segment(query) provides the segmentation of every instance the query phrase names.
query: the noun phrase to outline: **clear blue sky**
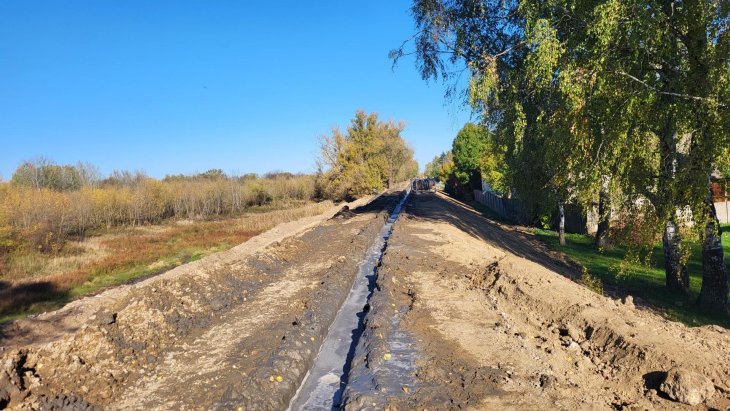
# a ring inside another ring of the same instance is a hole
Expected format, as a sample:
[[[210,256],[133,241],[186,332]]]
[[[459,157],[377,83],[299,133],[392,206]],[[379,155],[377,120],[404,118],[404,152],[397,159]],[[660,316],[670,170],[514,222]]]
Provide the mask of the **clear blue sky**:
[[[394,72],[386,54],[414,32],[408,1],[316,1],[312,2],[68,0],[60,1],[0,0],[0,174],[7,180],[22,160],[41,155],[61,163],[92,162],[106,174],[115,169],[142,170],[157,178],[169,173],[188,173],[215,168],[236,172],[313,171],[318,137],[337,125],[346,126],[356,109],[379,112],[382,118],[407,121],[404,137],[412,143],[421,167],[436,154],[449,148],[456,131],[470,118],[467,110],[443,98],[443,84],[421,81],[411,59],[402,61]]]

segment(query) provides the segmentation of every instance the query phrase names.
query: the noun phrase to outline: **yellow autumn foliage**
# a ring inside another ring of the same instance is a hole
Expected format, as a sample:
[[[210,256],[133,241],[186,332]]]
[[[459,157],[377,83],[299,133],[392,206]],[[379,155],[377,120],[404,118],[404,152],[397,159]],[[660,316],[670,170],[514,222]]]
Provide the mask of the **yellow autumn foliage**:
[[[69,236],[83,236],[87,231],[123,225],[137,225],[157,223],[168,218],[191,219],[204,219],[219,216],[235,215],[256,206],[264,206],[275,203],[300,202],[311,200],[314,195],[314,181],[313,176],[273,175],[265,178],[175,178],[160,180],[146,177],[137,179],[133,184],[106,184],[88,185],[72,191],[61,191],[48,188],[0,182],[0,254],[20,245],[31,246],[38,251],[47,252],[59,249]]]

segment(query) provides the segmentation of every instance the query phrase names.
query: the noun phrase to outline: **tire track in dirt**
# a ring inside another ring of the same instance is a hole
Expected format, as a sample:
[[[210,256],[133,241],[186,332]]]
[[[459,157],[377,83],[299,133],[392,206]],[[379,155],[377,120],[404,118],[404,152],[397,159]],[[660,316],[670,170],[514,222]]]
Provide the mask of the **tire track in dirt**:
[[[359,383],[348,386],[345,395],[347,409],[632,409],[726,409],[730,404],[730,333],[719,327],[690,328],[667,320],[650,311],[635,308],[630,298],[617,301],[594,293],[573,281],[570,268],[544,251],[539,243],[524,234],[488,221],[454,201],[432,193],[415,194],[396,228],[378,273],[377,292],[373,295],[364,333],[350,377]],[[675,367],[703,378],[715,386],[713,395],[694,406],[672,401],[658,389],[669,370]],[[394,335],[408,335],[410,349],[392,353]],[[395,361],[413,361],[413,373],[403,378]]]
[[[251,297],[251,303],[225,314],[224,322],[211,328],[190,344],[184,344],[167,354],[153,375],[139,380],[134,387],[125,391],[124,396],[108,409],[124,410],[133,408],[156,409],[182,409],[187,404],[203,404],[211,398],[221,398],[227,388],[228,370],[239,368],[229,360],[239,356],[239,346],[244,345],[247,338],[254,333],[261,332],[267,321],[277,316],[297,296],[308,291],[314,286],[297,277],[299,270],[290,270],[285,277],[267,286]],[[183,395],[180,391],[181,387],[190,387]],[[196,399],[196,393],[204,398]],[[322,266],[309,269],[325,268]]]
[[[5,351],[0,360],[0,409],[9,406],[13,409],[238,409],[281,409],[290,398],[310,364],[341,302],[346,297],[360,261],[399,198],[397,193],[382,196],[365,206],[342,213],[313,227],[297,236],[277,241],[265,248],[266,239],[257,253],[241,253],[242,249],[205,259],[188,266],[121,290],[112,290],[108,296],[75,303],[72,308],[87,315],[73,319],[77,327],[66,331],[55,329],[56,337],[25,345],[22,338],[9,342],[13,349]],[[21,324],[34,333],[32,319]]]

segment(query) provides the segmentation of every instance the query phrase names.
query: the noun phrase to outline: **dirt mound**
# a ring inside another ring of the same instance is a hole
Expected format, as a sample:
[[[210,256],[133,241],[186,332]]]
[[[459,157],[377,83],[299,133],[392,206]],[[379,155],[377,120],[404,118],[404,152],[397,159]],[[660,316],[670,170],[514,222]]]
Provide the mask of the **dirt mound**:
[[[333,219],[346,219],[351,218],[357,215],[357,214],[350,210],[351,209],[347,206],[343,206],[341,210],[336,213],[333,217]]]
[[[660,390],[669,370],[677,367],[709,383],[701,388],[699,409],[726,409],[730,404],[730,333],[719,327],[690,328],[667,320],[649,311],[635,308],[630,298],[615,300],[601,296],[573,281],[570,269],[541,250],[536,243],[511,230],[505,230],[453,202],[433,194],[416,194],[407,209],[412,217],[398,222],[378,275],[378,291],[373,297],[373,309],[357,356],[363,362],[352,370],[351,379],[361,382],[347,388],[349,409],[402,409],[421,408],[452,409],[533,409],[537,408],[586,409],[685,409],[689,406],[676,402]],[[403,378],[401,363],[414,365],[409,378]],[[407,335],[405,350],[396,343],[405,341],[400,335]]]
[[[307,219],[289,227],[279,227],[227,252],[179,268],[155,278],[74,303],[57,312],[18,322],[6,329],[14,337],[3,340],[6,350],[0,360],[0,408],[31,409],[176,409],[188,407],[266,409],[283,407],[306,372],[321,340],[352,283],[358,264],[395,204],[380,200],[377,207],[355,208],[358,218],[323,221],[335,214],[335,210],[316,219]],[[38,335],[45,329],[53,332],[47,338]],[[292,233],[300,235],[283,239]]]

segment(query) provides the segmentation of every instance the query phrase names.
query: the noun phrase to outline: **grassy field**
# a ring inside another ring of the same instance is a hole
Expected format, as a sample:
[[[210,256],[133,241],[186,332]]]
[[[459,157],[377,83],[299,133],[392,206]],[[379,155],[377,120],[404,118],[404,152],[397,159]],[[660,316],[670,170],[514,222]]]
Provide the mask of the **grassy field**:
[[[692,243],[692,256],[688,265],[690,275],[691,297],[667,291],[665,287],[664,262],[661,242],[653,248],[650,265],[635,263],[628,264],[628,269],[625,275],[617,275],[619,266],[624,260],[625,251],[617,247],[599,252],[593,245],[591,236],[572,234],[566,234],[566,247],[559,246],[557,232],[537,229],[535,234],[552,249],[564,252],[572,259],[587,268],[592,276],[600,278],[606,288],[617,287],[622,291],[641,298],[655,306],[669,317],[691,326],[714,324],[730,327],[730,315],[710,315],[697,309],[695,304],[701,285],[701,251],[698,243]],[[724,225],[722,238],[726,263],[730,271],[730,225]]]
[[[230,248],[278,224],[322,213],[334,204],[330,201],[319,203],[312,203],[281,210],[262,209],[239,217],[208,221],[180,221],[157,225],[111,229],[82,240],[68,243],[60,253],[52,255],[27,250],[13,258],[14,262],[10,269],[0,275],[0,323],[32,314],[55,309],[74,299],[98,292],[103,289],[161,273],[175,267]]]

